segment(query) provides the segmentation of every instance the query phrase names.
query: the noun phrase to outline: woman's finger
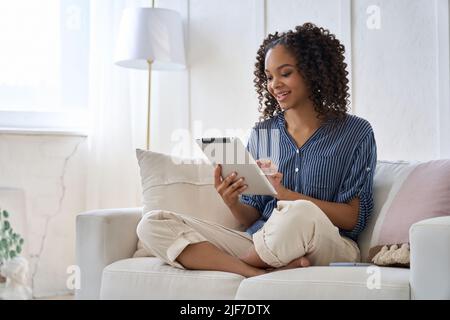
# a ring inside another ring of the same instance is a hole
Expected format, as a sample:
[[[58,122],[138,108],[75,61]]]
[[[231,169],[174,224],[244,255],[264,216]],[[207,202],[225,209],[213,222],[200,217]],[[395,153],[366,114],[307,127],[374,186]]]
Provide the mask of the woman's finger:
[[[229,195],[231,196],[236,196],[236,197],[243,193],[248,187],[248,185],[244,184],[245,185],[241,186],[235,190]]]
[[[224,179],[223,178],[222,184],[226,186],[227,187],[233,183],[235,181],[237,174],[236,172],[233,172],[229,175]]]
[[[230,195],[240,188],[244,183],[245,178],[240,178],[233,183],[229,185],[223,193],[223,196],[228,196]]]
[[[219,186],[216,189],[219,193],[220,194],[223,196],[227,194],[227,192],[226,192],[230,185],[234,182],[236,177],[236,173],[234,172],[228,176],[224,179],[222,181]]]
[[[221,173],[221,167],[219,163],[218,165],[216,165],[214,172],[214,180],[215,188],[217,189],[221,183],[223,179],[222,180]]]

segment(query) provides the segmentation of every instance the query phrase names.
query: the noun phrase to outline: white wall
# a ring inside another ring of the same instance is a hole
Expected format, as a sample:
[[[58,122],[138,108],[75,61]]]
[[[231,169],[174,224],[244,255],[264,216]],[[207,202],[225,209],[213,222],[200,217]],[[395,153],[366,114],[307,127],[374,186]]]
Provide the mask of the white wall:
[[[161,137],[159,150],[169,152],[175,143],[168,138],[170,131],[182,124],[184,128],[190,128],[194,135],[215,128],[223,134],[232,129],[247,130],[257,119],[257,99],[253,87],[253,68],[257,49],[265,34],[289,29],[308,21],[330,29],[346,45],[346,60],[351,74],[352,112],[370,121],[374,127],[378,148],[378,159],[409,159],[426,160],[450,156],[450,120],[448,48],[449,44],[448,27],[448,0],[314,0],[212,0],[166,1],[155,2],[162,7],[171,5],[173,9],[181,10],[185,20],[189,69],[181,82],[180,75],[169,75],[158,83],[160,103],[165,111],[169,103],[174,111],[165,115],[161,112],[157,121],[167,127],[154,136]],[[380,28],[371,29],[375,18],[372,11],[366,11],[374,5],[379,9]]]
[[[86,138],[77,136],[21,134],[10,134],[0,133],[0,206],[10,211],[14,229],[20,232],[25,241],[24,246],[24,252],[30,263],[30,283],[33,287],[33,293],[35,297],[51,296],[70,292],[66,285],[67,276],[67,267],[75,264],[75,218],[77,213],[84,211],[85,205],[86,153]]]
[[[253,89],[253,65],[256,51],[264,36],[259,24],[262,18],[254,12],[262,12],[258,1],[182,0],[155,1],[156,6],[178,10],[184,18],[186,39],[186,50],[189,67],[185,72],[155,72],[152,87],[152,104],[157,110],[152,122],[153,150],[164,152],[173,152],[184,141],[186,149],[183,154],[187,156],[191,154],[189,146],[192,138],[207,135],[244,135],[258,119],[257,99]],[[184,132],[191,133],[190,137],[179,135]]]
[[[191,122],[201,122],[204,130],[216,128],[226,134],[225,130],[245,128],[252,125],[256,120],[255,105],[255,96],[253,92],[253,72],[254,56],[257,48],[255,38],[257,36],[256,23],[257,18],[254,13],[256,9],[254,1],[242,1],[234,0],[225,2],[220,0],[207,1],[199,0],[191,0],[189,32],[190,36],[191,108]]]
[[[438,47],[437,27],[436,1],[415,0],[379,1],[362,0],[353,2],[353,88],[355,113],[370,120],[376,133],[380,159],[413,159],[424,160],[440,158],[440,141],[439,114],[444,105],[439,106]],[[367,19],[372,15],[366,13],[367,8],[375,3],[380,9],[380,28],[371,29],[367,28]],[[447,119],[447,126],[450,126],[450,119]]]

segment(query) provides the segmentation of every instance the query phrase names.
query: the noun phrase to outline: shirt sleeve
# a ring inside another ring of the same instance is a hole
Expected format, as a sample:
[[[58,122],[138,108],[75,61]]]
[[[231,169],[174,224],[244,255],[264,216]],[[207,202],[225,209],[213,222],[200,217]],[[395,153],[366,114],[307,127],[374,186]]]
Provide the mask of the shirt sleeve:
[[[255,208],[262,214],[268,201],[270,201],[270,197],[257,195],[241,195],[239,199],[241,203],[249,205]],[[256,161],[259,157],[258,150],[258,128],[253,128],[251,133],[246,147],[249,152]]]
[[[341,231],[344,235],[356,240],[358,236],[364,229],[373,209],[373,180],[377,158],[376,144],[373,132],[371,130],[363,140],[359,144],[354,153],[350,166],[340,187],[336,202],[342,203],[346,203],[359,196],[360,204],[358,219],[357,223],[354,229],[350,231]]]

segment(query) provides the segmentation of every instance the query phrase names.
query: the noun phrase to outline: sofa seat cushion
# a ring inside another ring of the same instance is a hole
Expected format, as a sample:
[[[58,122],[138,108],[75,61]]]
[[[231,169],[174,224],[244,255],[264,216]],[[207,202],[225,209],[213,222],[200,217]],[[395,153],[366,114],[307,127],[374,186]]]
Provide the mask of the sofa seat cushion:
[[[296,269],[274,272],[261,276],[244,279],[241,284],[236,295],[236,299],[256,299],[269,300],[282,299],[286,300],[293,299],[303,300],[310,299],[410,299],[409,270],[404,268],[368,267],[310,267],[301,269]],[[379,289],[373,287],[379,283]],[[368,288],[368,281],[372,289]],[[381,281],[376,282],[377,278]]]
[[[154,257],[141,257],[137,258],[126,259],[117,261],[107,266],[103,271],[100,295],[100,299],[184,299],[188,300],[193,299],[234,299],[235,295],[240,283],[245,278],[239,275],[231,273],[214,271],[199,271],[185,270],[174,268],[166,264],[159,259]]]

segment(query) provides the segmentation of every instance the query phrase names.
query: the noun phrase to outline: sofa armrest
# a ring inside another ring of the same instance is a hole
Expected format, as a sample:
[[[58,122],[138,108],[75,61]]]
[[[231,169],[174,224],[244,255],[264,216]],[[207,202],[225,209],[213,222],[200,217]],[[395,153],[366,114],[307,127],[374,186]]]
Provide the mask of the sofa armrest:
[[[413,224],[410,229],[410,263],[411,269],[410,275],[411,295],[412,299],[450,299],[450,216],[446,216],[424,220]]]
[[[76,216],[76,262],[80,269],[80,288],[75,290],[76,299],[98,299],[99,297],[103,268],[115,261],[132,257],[137,248],[137,239],[136,228],[142,216],[142,208],[119,208],[117,209],[110,209],[89,211]]]

